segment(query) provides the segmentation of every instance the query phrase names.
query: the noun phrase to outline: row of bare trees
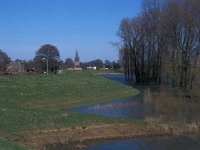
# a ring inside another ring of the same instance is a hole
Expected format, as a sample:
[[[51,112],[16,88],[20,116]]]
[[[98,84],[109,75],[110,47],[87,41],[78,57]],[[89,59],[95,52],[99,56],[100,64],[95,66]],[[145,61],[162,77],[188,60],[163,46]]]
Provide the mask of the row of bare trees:
[[[200,1],[198,0],[149,0],[143,0],[142,5],[142,13],[136,17],[129,19],[123,19],[120,26],[118,35],[121,39],[120,44],[120,55],[122,63],[124,67],[126,78],[129,82],[135,82],[138,84],[154,85],[168,82],[174,87],[179,87],[187,89],[191,88],[193,84],[197,67],[197,61],[199,57],[200,47]]]

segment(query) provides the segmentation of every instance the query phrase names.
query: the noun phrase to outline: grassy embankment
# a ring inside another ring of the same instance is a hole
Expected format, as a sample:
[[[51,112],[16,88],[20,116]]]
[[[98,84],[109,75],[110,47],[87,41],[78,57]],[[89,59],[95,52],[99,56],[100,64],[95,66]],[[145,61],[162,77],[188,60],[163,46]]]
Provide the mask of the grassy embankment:
[[[102,78],[94,76],[91,72],[67,72],[66,74],[56,75],[42,75],[28,76],[24,75],[22,76],[14,76],[0,77],[0,95],[1,93],[0,102],[0,137],[15,143],[22,143],[28,139],[27,135],[22,134],[23,132],[30,133],[41,130],[57,129],[67,127],[73,128],[77,126],[83,126],[106,123],[111,124],[130,122],[125,119],[116,119],[108,117],[101,117],[93,115],[86,115],[75,113],[65,113],[61,110],[65,109],[89,104],[117,99],[134,95],[139,92],[130,87]],[[15,149],[16,147],[3,140],[0,140],[0,147],[4,147],[4,149]]]
[[[4,140],[0,140],[0,150],[26,150],[26,148],[24,148],[15,144],[9,142]]]

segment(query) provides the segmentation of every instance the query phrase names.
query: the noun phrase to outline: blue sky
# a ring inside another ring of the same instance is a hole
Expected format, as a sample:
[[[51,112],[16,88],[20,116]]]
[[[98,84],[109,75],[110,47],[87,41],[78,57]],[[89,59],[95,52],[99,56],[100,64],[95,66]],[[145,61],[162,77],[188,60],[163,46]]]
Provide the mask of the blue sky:
[[[39,49],[44,44],[54,44],[59,50],[62,61],[69,57],[74,59],[75,51],[77,48],[78,50],[80,58],[83,62],[99,58],[103,60],[109,59],[110,60],[118,60],[118,52],[116,48],[113,48],[110,42],[118,40],[117,33],[121,20],[125,17],[133,17],[140,13],[140,6],[141,0],[0,0],[0,49],[6,52],[13,60],[18,58],[19,59],[25,60],[33,59],[35,55],[35,51]]]

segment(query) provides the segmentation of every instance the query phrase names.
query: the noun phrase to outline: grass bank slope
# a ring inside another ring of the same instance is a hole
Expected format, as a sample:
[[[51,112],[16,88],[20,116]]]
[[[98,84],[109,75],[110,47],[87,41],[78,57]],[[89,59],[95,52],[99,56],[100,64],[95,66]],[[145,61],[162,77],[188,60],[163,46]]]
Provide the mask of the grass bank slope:
[[[18,146],[7,141],[3,140],[0,139],[0,150],[28,150],[26,148]]]
[[[103,78],[97,77],[91,72],[69,72],[59,75],[51,75],[19,76],[0,77],[0,95],[1,93],[0,102],[0,137],[2,137],[12,141],[21,141],[27,137],[18,136],[18,133],[24,131],[30,131],[45,129],[55,129],[68,126],[69,127],[86,125],[99,123],[103,122],[112,122],[116,120],[109,119],[105,117],[101,117],[89,115],[82,115],[75,113],[66,114],[61,110],[68,108],[76,107],[89,104],[106,101],[118,99],[135,95],[138,91],[128,86],[123,85]]]

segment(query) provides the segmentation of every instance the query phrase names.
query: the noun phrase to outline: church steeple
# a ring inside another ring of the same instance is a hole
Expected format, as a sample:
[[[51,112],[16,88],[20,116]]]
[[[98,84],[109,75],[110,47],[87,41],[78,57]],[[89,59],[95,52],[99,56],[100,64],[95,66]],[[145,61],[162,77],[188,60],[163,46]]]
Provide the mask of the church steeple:
[[[75,58],[76,61],[79,60],[78,51],[76,49]]]
[[[80,60],[77,49],[76,51],[74,60],[74,64],[75,68],[79,67],[80,65]]]

